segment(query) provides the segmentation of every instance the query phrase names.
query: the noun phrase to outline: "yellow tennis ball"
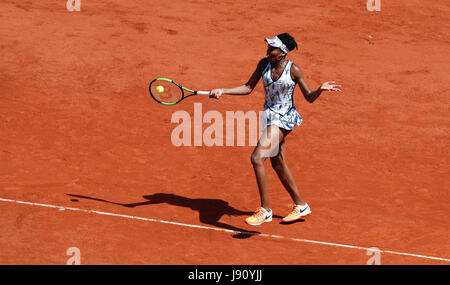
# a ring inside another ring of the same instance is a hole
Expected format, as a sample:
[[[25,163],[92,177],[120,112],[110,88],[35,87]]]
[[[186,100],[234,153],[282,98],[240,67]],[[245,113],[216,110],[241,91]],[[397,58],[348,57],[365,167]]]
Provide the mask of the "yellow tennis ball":
[[[157,86],[156,89],[156,91],[160,94],[164,92],[164,87],[162,86]]]

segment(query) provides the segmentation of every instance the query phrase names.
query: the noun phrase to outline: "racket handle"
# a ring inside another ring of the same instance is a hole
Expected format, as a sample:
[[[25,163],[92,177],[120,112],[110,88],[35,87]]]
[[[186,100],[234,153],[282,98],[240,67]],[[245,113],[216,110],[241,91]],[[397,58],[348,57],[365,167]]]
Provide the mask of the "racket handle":
[[[210,92],[208,91],[197,91],[196,94],[199,95],[210,95]]]

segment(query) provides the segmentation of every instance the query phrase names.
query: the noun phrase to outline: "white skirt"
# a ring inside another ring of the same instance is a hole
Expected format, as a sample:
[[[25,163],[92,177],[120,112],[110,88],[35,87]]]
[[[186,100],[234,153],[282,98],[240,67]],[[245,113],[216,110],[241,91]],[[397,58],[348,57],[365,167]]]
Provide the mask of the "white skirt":
[[[283,129],[288,130],[292,130],[296,126],[300,125],[302,123],[302,119],[295,106],[293,106],[285,112],[282,112],[285,106],[275,105],[270,106],[266,105],[262,115],[262,121],[263,131],[270,125],[275,125]]]

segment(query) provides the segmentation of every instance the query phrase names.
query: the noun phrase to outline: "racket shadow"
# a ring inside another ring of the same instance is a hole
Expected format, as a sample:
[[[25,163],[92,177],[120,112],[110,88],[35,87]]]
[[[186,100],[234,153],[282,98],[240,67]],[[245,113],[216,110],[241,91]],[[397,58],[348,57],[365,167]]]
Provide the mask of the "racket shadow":
[[[134,203],[119,203],[97,198],[73,194],[67,194],[68,196],[81,199],[87,199],[121,206],[129,208],[159,204],[167,204],[191,209],[198,212],[200,222],[216,227],[228,230],[235,231],[233,238],[245,239],[260,234],[260,232],[254,231],[249,231],[219,221],[224,215],[241,216],[248,216],[253,214],[253,212],[243,211],[237,209],[229,205],[229,203],[223,200],[217,199],[199,199],[189,198],[174,194],[162,193],[158,193],[144,196],[145,201]],[[70,200],[76,202],[75,198]]]

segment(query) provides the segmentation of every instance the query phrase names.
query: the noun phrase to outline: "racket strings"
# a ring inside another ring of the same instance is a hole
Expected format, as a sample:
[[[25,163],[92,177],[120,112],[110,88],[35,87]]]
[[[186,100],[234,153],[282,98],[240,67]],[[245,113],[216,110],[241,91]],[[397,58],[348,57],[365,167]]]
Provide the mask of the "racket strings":
[[[155,80],[151,85],[150,90],[153,97],[158,101],[164,103],[171,104],[176,103],[181,100],[183,96],[183,92],[180,88],[180,87],[175,84],[171,82],[160,80]]]

